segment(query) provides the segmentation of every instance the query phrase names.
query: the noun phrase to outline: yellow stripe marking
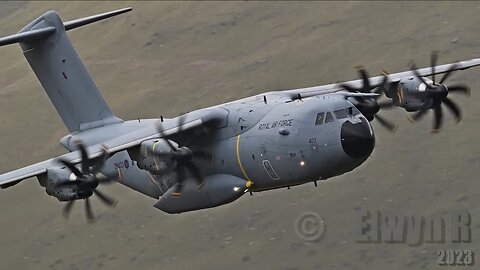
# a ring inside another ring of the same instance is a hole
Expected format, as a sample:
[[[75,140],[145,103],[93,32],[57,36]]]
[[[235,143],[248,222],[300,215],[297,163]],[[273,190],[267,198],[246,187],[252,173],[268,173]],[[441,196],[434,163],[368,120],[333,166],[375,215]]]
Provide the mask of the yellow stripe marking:
[[[151,183],[157,186],[162,193],[165,193],[161,187],[161,186],[154,178],[151,174],[147,172],[148,176],[147,178],[151,181]]]
[[[154,154],[157,147],[160,142],[160,140],[156,142],[152,147],[152,151]]]
[[[156,142],[152,147],[152,151],[154,159],[154,164],[157,170],[158,171],[159,171],[158,164],[157,166],[157,161],[155,153],[157,147],[160,142],[160,140]]]
[[[242,173],[247,180],[251,182],[251,181],[246,172],[242,164],[240,156],[240,135],[237,136],[236,149],[237,161]]]
[[[122,177],[121,169],[119,168],[117,168],[118,176],[119,180],[123,180]]]

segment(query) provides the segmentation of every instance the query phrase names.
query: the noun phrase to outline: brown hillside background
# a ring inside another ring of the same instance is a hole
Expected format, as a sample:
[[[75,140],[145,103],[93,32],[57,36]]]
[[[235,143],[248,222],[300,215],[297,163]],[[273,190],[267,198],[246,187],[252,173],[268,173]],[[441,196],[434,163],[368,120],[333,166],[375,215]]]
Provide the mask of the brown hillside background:
[[[440,134],[430,135],[431,115],[415,125],[409,124],[402,109],[381,114],[401,124],[396,134],[389,134],[376,123],[377,145],[372,157],[356,171],[322,182],[317,189],[313,184],[245,196],[232,204],[213,209],[178,215],[169,215],[152,208],[155,201],[118,184],[101,188],[120,201],[116,208],[108,209],[94,198],[94,207],[99,220],[91,226],[85,220],[82,201],[77,204],[69,221],[61,217],[62,204],[47,195],[34,178],[9,189],[0,191],[0,264],[2,269],[349,269],[437,269],[437,249],[471,249],[480,253],[480,219],[478,174],[480,161],[478,92],[480,88],[480,68],[456,73],[449,82],[466,82],[473,88],[471,97],[452,97],[463,106],[464,120],[458,125],[447,112],[444,128]],[[135,8],[130,13],[68,32],[72,41],[114,112],[123,119],[169,116],[271,90],[288,89],[356,79],[355,66],[363,65],[374,75],[384,69],[390,72],[404,71],[412,58],[420,66],[427,66],[431,49],[440,50],[442,63],[480,57],[480,5],[474,2],[104,2],[0,2],[0,36],[11,35],[48,10],[57,10],[65,21],[128,6]],[[17,46],[0,47],[0,171],[4,172],[65,153],[58,141],[67,131]],[[405,244],[360,244],[355,242],[359,228],[356,209],[380,210],[407,215],[431,215],[466,209],[471,213],[473,238],[471,244],[431,244],[412,247]],[[296,218],[305,211],[314,211],[327,221],[327,232],[319,242],[307,243],[295,234],[294,225]]]

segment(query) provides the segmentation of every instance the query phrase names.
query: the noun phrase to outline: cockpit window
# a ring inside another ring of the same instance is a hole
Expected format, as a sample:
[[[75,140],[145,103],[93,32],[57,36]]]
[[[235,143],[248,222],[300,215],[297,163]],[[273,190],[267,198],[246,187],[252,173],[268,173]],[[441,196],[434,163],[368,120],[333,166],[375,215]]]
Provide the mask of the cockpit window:
[[[321,125],[323,122],[324,116],[324,112],[320,112],[322,113],[318,113],[316,118],[315,125]]]
[[[334,112],[336,118],[339,119],[348,118],[350,115],[349,111],[347,108],[345,109],[338,110]]]
[[[360,114],[359,110],[355,107],[350,107],[352,111],[352,115],[354,116]]]
[[[348,117],[357,115],[360,113],[356,107],[348,107],[350,108],[341,109],[343,110],[338,110],[334,112],[336,118],[339,119],[348,118]]]
[[[327,112],[326,115],[325,119],[325,123],[333,122],[334,120],[334,119],[331,113],[329,112]]]

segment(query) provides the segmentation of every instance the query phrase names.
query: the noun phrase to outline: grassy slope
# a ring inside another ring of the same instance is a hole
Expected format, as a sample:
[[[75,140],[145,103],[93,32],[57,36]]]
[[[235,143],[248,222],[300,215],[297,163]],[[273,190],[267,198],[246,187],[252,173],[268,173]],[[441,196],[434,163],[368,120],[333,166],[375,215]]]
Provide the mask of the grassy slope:
[[[436,137],[429,134],[430,121],[409,125],[401,110],[383,114],[400,122],[401,127],[394,136],[377,128],[377,148],[369,161],[354,172],[321,184],[317,189],[310,185],[244,197],[233,204],[215,209],[175,216],[166,215],[152,208],[153,201],[121,186],[105,187],[121,201],[112,212],[95,203],[100,219],[95,225],[86,225],[79,202],[69,222],[60,217],[61,205],[45,194],[34,180],[0,193],[0,264],[6,269],[62,269],[66,268],[145,269],[182,269],[192,265],[202,269],[248,268],[275,269],[370,269],[436,268],[436,249],[456,247],[450,244],[410,247],[403,245],[364,245],[355,243],[357,227],[354,208],[383,209],[398,213],[424,215],[468,207],[473,216],[473,244],[464,247],[480,251],[478,232],[477,168],[480,164],[478,137],[480,110],[474,100],[480,84],[478,69],[455,75],[454,80],[467,80],[474,91],[471,99],[455,98],[464,105],[465,120],[457,126],[447,114],[446,128]],[[290,3],[286,2],[270,3],[217,3],[87,2],[83,3],[33,2],[15,7],[10,3],[0,2],[0,35],[13,33],[45,11],[56,8],[66,20],[131,5],[135,12],[70,32],[71,39],[115,112],[122,118],[152,117],[161,114],[170,115],[270,90],[314,85],[355,78],[353,66],[364,64],[372,73],[383,68],[391,72],[403,70],[412,58],[421,66],[427,65],[429,51],[434,48],[442,52],[442,62],[479,57],[480,6],[474,3],[380,3]],[[0,172],[41,160],[63,152],[57,140],[67,132],[16,45],[0,48],[0,109],[1,141]],[[293,224],[297,216],[305,210],[317,212],[326,219],[329,226],[326,236],[318,243],[306,243],[295,235]]]

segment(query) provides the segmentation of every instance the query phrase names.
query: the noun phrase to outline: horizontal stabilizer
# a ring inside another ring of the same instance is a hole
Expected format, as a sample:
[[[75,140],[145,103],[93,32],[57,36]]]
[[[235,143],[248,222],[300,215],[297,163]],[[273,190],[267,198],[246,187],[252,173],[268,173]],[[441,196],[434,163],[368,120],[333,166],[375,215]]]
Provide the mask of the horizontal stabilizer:
[[[46,28],[37,29],[19,33],[12,35],[6,37],[0,38],[0,46],[9,45],[9,44],[34,41],[39,39],[43,39],[49,36],[55,32],[55,27],[44,27]]]
[[[121,14],[131,11],[133,9],[130,7],[126,8],[125,8],[100,14],[95,15],[75,20],[69,21],[64,23],[64,26],[66,31],[79,27],[92,23],[108,18]]]

